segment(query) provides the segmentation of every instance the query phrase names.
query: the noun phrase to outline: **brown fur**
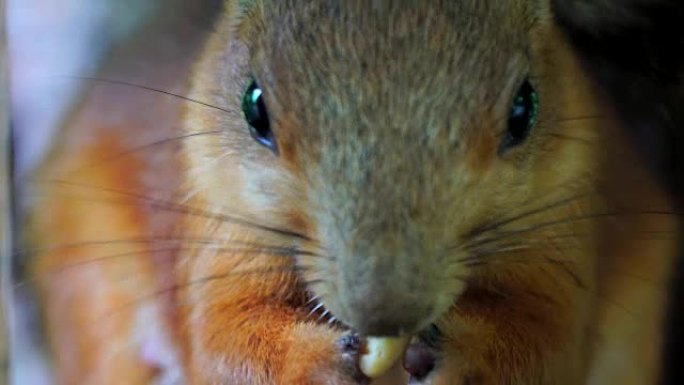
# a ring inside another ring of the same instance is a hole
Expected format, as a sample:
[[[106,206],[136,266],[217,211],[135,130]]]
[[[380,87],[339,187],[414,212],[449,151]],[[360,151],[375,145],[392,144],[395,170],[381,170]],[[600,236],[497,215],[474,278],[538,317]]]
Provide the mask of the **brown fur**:
[[[80,170],[75,178],[105,188],[153,196],[164,189],[178,191],[161,202],[123,194],[128,204],[99,211],[47,188],[36,219],[40,243],[47,245],[101,238],[179,236],[177,249],[162,255],[134,248],[136,259],[93,263],[41,282],[47,324],[56,356],[74,359],[57,365],[61,383],[143,383],[153,372],[139,361],[140,342],[130,335],[142,292],[155,294],[154,324],[167,329],[180,357],[188,384],[353,384],[363,381],[356,363],[358,352],[340,348],[349,327],[364,336],[415,334],[434,323],[440,330],[436,367],[426,384],[655,384],[657,380],[664,306],[672,259],[671,241],[643,235],[675,232],[675,220],[652,212],[670,210],[669,203],[642,167],[624,137],[612,108],[581,66],[576,52],[553,19],[551,5],[542,0],[514,1],[275,1],[228,1],[190,74],[189,97],[219,108],[188,102],[181,124],[184,133],[215,132],[182,141],[182,164],[167,163],[158,183],[140,182],[139,175],[160,165],[151,154],[136,154],[83,171],[82,167],[117,151],[146,123],[133,117],[152,111],[111,95],[90,95],[67,135],[95,127],[93,143],[66,144],[73,155],[58,151],[43,174],[52,179],[63,168]],[[540,94],[540,119],[527,142],[502,154],[499,148],[510,103],[521,82],[528,76]],[[263,87],[280,154],[274,155],[251,139],[239,105],[251,73]],[[94,258],[92,253],[57,250],[40,254],[35,263],[37,275]],[[102,130],[100,97],[129,112],[127,126]],[[128,302],[114,329],[94,335],[85,332],[101,309],[117,309]],[[171,48],[169,55],[179,59],[160,83],[171,88],[194,56]],[[504,238],[474,264],[466,263],[472,242],[498,236]],[[134,343],[125,352],[109,353],[97,341],[105,336],[113,341]],[[151,223],[149,207],[184,214],[162,216],[163,225]],[[179,106],[157,101],[170,125]],[[132,277],[90,280],[88,270]],[[118,294],[103,299],[85,285]],[[317,302],[325,306],[311,318],[308,314]],[[152,132],[171,132],[157,121]],[[285,232],[245,225],[244,220]],[[192,239],[211,239],[211,245],[195,244]],[[275,248],[292,249],[291,255],[279,255]],[[184,40],[195,48],[201,36]],[[517,236],[505,238],[508,231],[522,230]],[[120,360],[106,366],[111,353]],[[113,250],[97,249],[97,255],[108,255]],[[61,208],[53,215],[47,215],[48,208]]]

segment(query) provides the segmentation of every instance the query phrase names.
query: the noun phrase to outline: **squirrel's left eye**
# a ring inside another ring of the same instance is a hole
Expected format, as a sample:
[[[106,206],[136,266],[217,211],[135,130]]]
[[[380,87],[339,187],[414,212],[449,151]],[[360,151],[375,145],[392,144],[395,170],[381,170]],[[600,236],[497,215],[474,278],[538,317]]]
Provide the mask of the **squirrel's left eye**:
[[[534,127],[537,121],[539,110],[539,97],[537,92],[527,79],[519,89],[513,101],[509,114],[507,124],[507,131],[500,146],[500,154],[524,142],[527,138]]]
[[[264,99],[262,90],[256,82],[252,80],[243,97],[242,108],[245,119],[249,126],[250,133],[257,142],[275,152],[277,152],[277,146],[275,138],[272,131]]]

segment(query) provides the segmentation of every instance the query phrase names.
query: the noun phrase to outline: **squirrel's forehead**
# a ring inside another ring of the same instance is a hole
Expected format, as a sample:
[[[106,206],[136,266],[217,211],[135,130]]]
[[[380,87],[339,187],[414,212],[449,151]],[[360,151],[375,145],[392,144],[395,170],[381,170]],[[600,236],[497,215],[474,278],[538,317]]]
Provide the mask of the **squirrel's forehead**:
[[[472,76],[480,72],[486,77],[508,63],[513,56],[527,50],[529,31],[536,17],[524,1],[477,0],[423,0],[419,1],[355,0],[302,1],[298,0],[263,0],[262,9],[251,11],[247,22],[254,25],[251,45],[265,61],[280,68],[268,68],[269,72],[286,69],[290,76],[296,76],[290,63],[308,63],[310,68],[301,68],[304,76],[316,75],[316,67],[320,68],[320,76],[330,73],[340,75],[347,71],[381,71],[384,76],[393,72],[399,77],[408,71],[418,76],[420,71],[433,72],[433,67],[451,75],[466,73]]]
[[[314,46],[321,44],[333,46],[342,42],[341,37],[356,38],[363,36],[366,41],[389,44],[401,38],[405,46],[428,43],[444,45],[450,43],[474,44],[486,39],[505,36],[512,43],[525,32],[539,15],[538,7],[532,6],[541,0],[410,0],[406,1],[384,0],[324,0],[320,1],[298,0],[253,0],[246,2],[243,15],[249,15],[243,20],[254,27],[253,32],[271,43],[289,43],[291,39],[303,40]]]
[[[375,1],[361,0],[311,2],[307,1],[286,0],[275,2],[266,1],[259,17],[270,20],[262,24],[254,48],[259,51],[253,64],[273,80],[273,91],[282,100],[287,99],[291,109],[300,100],[308,100],[299,116],[313,109],[310,103],[321,103],[315,111],[330,111],[331,119],[340,111],[359,111],[360,103],[379,108],[387,104],[385,110],[412,109],[411,96],[422,101],[434,100],[432,108],[445,110],[456,103],[468,110],[466,102],[481,105],[497,103],[495,98],[509,86],[508,80],[519,76],[524,69],[530,20],[525,20],[528,10],[513,1],[469,0]],[[315,101],[309,97],[293,98],[299,91],[308,95],[317,90]]]
[[[507,1],[495,0],[404,0],[400,1],[392,0],[321,0],[317,1],[305,0],[240,0],[242,8],[248,11],[255,10],[261,14],[273,16],[296,13],[307,16],[339,21],[349,18],[364,19],[371,20],[375,17],[387,17],[402,18],[407,14],[421,17],[431,14],[442,14],[451,15],[455,19],[478,18],[482,16],[495,16],[499,10],[499,15],[505,15],[514,12],[524,11],[529,13],[539,11],[542,0],[511,0]]]

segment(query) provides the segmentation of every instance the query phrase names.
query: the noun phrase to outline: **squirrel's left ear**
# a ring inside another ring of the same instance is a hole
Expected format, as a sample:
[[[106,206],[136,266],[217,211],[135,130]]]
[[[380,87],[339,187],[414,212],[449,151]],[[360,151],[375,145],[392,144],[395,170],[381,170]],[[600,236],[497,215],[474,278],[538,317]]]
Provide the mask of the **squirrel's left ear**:
[[[600,60],[604,65],[616,66],[619,70],[638,73],[642,75],[659,77],[676,77],[681,74],[684,66],[684,0],[551,0],[552,6],[556,21],[566,32],[578,50],[582,51],[592,60]]]

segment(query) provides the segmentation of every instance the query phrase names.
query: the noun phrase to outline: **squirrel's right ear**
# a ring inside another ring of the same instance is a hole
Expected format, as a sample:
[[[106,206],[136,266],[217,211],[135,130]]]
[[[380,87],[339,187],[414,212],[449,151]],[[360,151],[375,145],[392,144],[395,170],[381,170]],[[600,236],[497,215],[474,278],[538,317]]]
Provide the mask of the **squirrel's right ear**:
[[[598,59],[608,65],[619,67],[619,69],[659,77],[671,77],[681,73],[684,66],[684,55],[680,55],[684,48],[684,0],[551,0],[556,21],[566,32],[577,48],[595,60]]]

